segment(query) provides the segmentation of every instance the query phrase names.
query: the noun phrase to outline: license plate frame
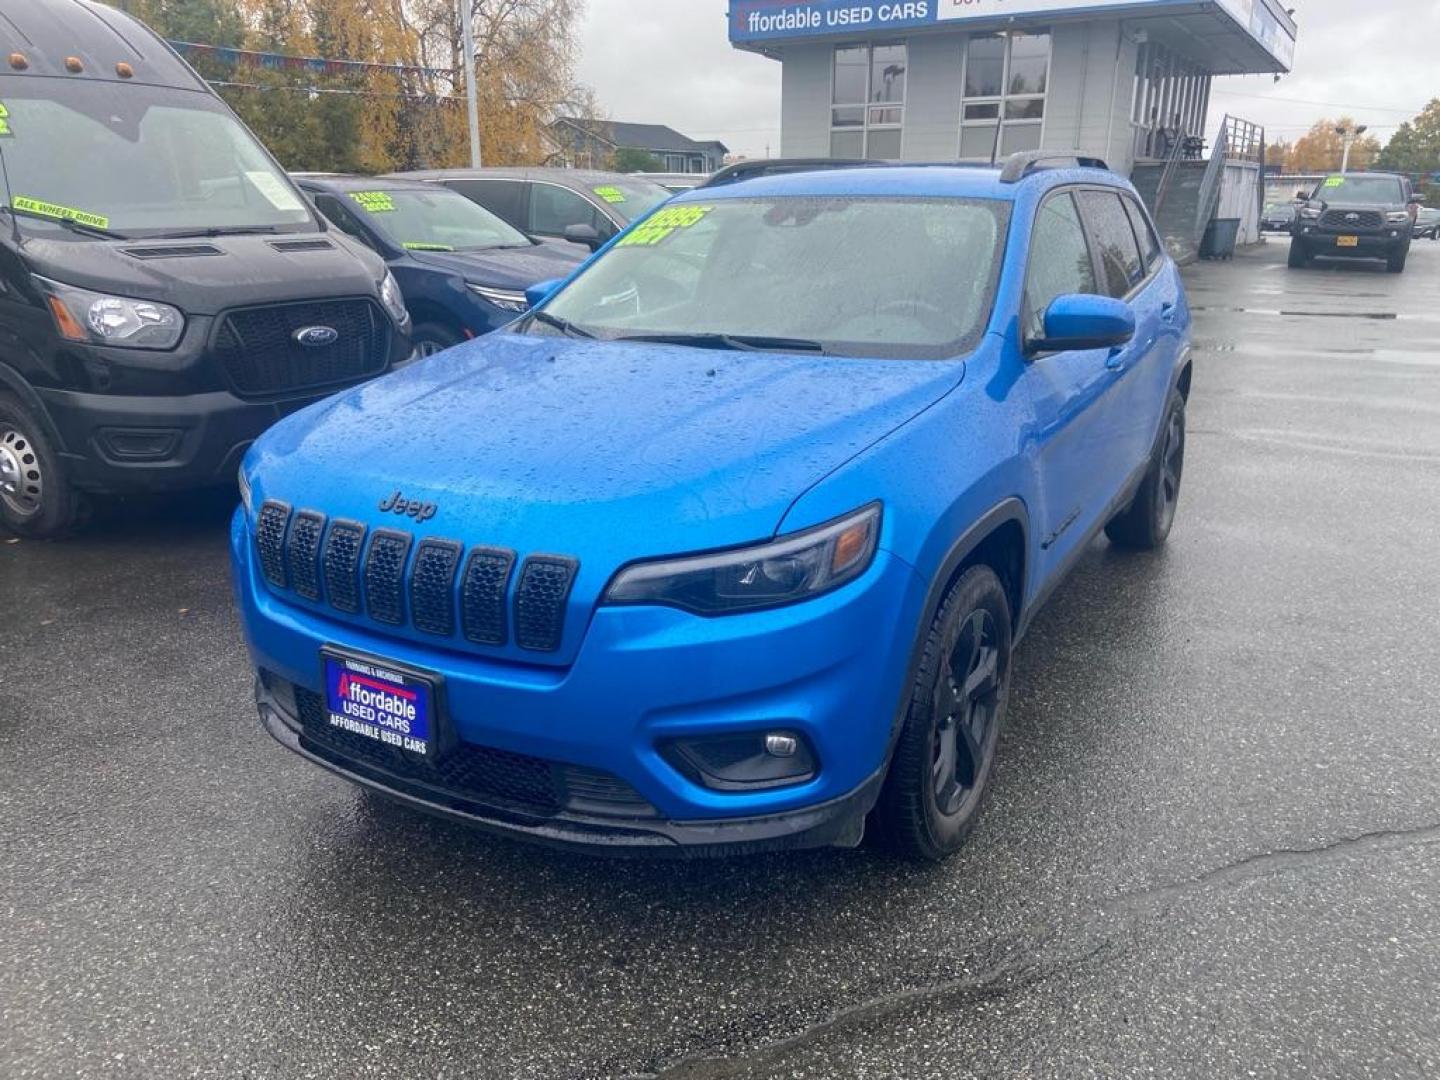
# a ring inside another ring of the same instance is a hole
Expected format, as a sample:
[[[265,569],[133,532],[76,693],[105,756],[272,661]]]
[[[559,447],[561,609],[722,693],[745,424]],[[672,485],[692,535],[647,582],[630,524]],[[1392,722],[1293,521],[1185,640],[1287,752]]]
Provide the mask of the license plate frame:
[[[363,737],[413,763],[435,764],[453,745],[447,717],[443,676],[392,660],[327,644],[320,649],[320,670],[326,722],[332,729]],[[348,701],[349,712],[337,712],[337,703],[344,707]]]
[[[1359,245],[1359,237],[1355,235],[1341,235],[1336,238],[1336,246],[1343,248],[1357,248]]]

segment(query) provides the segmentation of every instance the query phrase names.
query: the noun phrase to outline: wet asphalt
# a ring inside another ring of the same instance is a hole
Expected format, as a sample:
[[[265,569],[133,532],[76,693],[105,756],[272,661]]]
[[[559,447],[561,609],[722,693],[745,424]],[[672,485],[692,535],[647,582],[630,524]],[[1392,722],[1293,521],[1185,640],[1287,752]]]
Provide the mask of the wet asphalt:
[[[1440,244],[1418,242],[1403,277],[1364,267],[1287,271],[1282,242],[1189,271],[1197,356],[1181,517],[1169,546],[1157,556],[1120,555],[1098,540],[1024,642],[989,811],[966,850],[942,867],[914,868],[863,848],[702,863],[614,863],[495,840],[372,801],[282,751],[258,728],[227,577],[225,495],[109,507],[89,534],[61,545],[0,540],[0,1077],[562,1078],[639,1077],[1435,1077],[1440,1067]]]

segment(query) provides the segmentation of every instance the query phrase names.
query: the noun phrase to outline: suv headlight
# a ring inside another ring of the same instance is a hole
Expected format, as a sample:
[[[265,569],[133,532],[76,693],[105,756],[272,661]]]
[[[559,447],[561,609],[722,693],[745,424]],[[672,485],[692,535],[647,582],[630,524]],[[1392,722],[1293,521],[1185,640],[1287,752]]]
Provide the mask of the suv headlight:
[[[403,326],[409,319],[408,314],[401,291],[392,273],[387,268],[379,286],[380,299],[387,311],[397,323]]]
[[[61,337],[66,340],[140,349],[165,350],[173,348],[180,341],[185,326],[183,314],[173,306],[153,301],[103,294],[37,277],[47,294],[47,302]]]
[[[1387,221],[1392,224],[1401,224],[1408,223],[1411,219],[1408,211],[1392,211],[1387,213]]]
[[[467,282],[467,288],[496,307],[506,311],[521,313],[530,310],[524,291],[497,288]]]
[[[881,504],[875,503],[838,520],[791,536],[745,548],[633,564],[617,573],[604,596],[607,604],[655,604],[675,607],[708,617],[780,606],[808,599],[836,589],[863,574],[872,562],[876,549],[881,519]]]
[[[1299,216],[1304,219],[1311,220],[1318,219],[1321,215],[1320,209],[1309,207],[1302,207],[1299,212]]]
[[[253,514],[251,487],[243,464],[238,473],[238,484],[241,503],[248,517]]]

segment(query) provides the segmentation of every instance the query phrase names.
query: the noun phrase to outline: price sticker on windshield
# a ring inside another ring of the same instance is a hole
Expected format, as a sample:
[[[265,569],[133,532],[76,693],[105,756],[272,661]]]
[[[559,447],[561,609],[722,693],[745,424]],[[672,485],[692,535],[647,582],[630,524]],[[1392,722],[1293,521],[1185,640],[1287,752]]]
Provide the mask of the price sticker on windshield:
[[[593,188],[594,193],[608,203],[617,204],[627,201],[625,195],[618,187],[606,185]]]
[[[684,205],[660,209],[620,240],[618,246],[654,246],[663,242],[677,231],[690,228],[701,221],[713,210],[714,206],[700,206]]]
[[[395,211],[396,207],[392,197],[388,192],[380,191],[351,192],[349,197],[369,213],[381,213]]]
[[[0,101],[0,138],[7,137],[13,137],[13,131],[10,125],[8,108]]]

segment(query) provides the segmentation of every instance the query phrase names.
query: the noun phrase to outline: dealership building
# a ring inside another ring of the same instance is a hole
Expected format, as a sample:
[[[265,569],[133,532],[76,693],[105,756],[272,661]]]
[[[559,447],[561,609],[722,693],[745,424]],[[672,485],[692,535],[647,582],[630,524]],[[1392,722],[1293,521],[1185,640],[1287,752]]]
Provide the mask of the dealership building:
[[[729,31],[732,44],[782,63],[782,153],[785,157],[815,157],[989,161],[1019,150],[1042,148],[1104,158],[1115,170],[1127,173],[1140,161],[1166,159],[1179,144],[1194,156],[1215,133],[1205,131],[1213,76],[1289,72],[1294,60],[1297,25],[1277,0],[893,0],[884,3],[852,0],[730,0]]]

